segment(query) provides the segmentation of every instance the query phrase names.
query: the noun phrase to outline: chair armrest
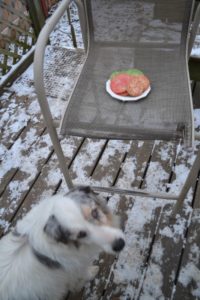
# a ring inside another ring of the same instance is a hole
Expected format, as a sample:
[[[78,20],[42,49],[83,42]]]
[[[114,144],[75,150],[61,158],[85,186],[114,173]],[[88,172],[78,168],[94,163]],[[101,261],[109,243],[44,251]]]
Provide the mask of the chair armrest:
[[[72,188],[73,184],[69,175],[68,170],[65,165],[65,159],[60,143],[58,135],[53,123],[53,120],[49,105],[46,96],[44,82],[44,61],[45,49],[49,39],[50,34],[66,10],[69,6],[71,0],[63,0],[59,6],[53,14],[47,21],[40,33],[37,41],[36,46],[34,58],[34,77],[35,87],[43,117],[52,141],[54,149],[57,154],[60,163],[60,167],[62,171],[68,186],[68,188]],[[83,11],[84,8],[80,1],[76,0],[75,2],[79,9]]]
[[[48,42],[50,33],[51,33],[69,6],[71,0],[63,0],[59,6],[53,14],[47,21],[40,33],[36,45],[34,59],[34,77],[35,87],[38,98],[39,103],[47,126],[49,128],[53,125],[52,117],[46,96],[44,82],[44,63],[45,49]],[[81,25],[81,28],[86,31],[86,25],[84,22],[83,13],[80,14],[80,11],[84,12],[84,8],[80,0],[76,0],[78,1],[74,1],[78,7]]]

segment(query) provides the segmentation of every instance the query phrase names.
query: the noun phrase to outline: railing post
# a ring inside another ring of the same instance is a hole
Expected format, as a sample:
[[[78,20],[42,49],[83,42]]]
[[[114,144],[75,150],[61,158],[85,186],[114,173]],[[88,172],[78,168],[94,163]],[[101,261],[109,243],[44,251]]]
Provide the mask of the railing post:
[[[35,33],[36,36],[38,36],[45,22],[45,17],[42,8],[40,0],[26,0],[26,1],[30,16],[33,26]]]

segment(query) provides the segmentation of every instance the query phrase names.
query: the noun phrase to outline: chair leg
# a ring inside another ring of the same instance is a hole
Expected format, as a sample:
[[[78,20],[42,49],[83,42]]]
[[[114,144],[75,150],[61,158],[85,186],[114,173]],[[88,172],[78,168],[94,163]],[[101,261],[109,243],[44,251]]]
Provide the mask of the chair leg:
[[[58,135],[54,126],[47,126],[55,152],[57,156],[59,163],[60,168],[62,172],[67,185],[69,189],[73,188],[74,186],[70,177],[69,171],[67,166],[66,163],[65,157],[62,149]]]
[[[180,193],[177,201],[173,209],[172,213],[172,217],[174,217],[181,208],[183,204],[184,199],[185,199],[188,192],[194,182],[194,179],[197,178],[198,172],[199,174],[200,164],[200,151],[199,149],[196,157],[189,174],[186,180]]]

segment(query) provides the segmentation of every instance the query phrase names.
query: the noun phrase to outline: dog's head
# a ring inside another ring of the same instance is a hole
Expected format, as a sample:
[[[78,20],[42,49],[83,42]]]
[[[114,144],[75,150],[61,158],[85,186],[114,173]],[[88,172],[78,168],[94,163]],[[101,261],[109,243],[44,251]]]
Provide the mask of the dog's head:
[[[84,246],[90,246],[97,247],[109,253],[115,253],[121,251],[125,244],[123,232],[119,228],[119,222],[116,216],[112,214],[105,201],[101,199],[88,187],[82,187],[71,190],[65,197],[55,196],[53,205],[48,218],[43,229],[45,234],[51,241],[79,249]]]

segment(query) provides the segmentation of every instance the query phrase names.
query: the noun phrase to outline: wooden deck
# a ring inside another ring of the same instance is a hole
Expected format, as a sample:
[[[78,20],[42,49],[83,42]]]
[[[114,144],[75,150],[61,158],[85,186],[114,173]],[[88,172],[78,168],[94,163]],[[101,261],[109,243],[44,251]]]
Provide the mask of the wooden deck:
[[[112,209],[122,216],[126,238],[126,247],[118,257],[102,254],[98,262],[100,270],[96,279],[85,287],[78,295],[69,294],[66,299],[70,300],[75,299],[99,300],[140,299],[148,300],[163,299],[200,299],[200,186],[198,178],[194,179],[194,188],[189,192],[183,209],[177,219],[173,221],[169,217],[174,202],[162,200],[137,197],[107,196],[108,202]],[[1,124],[1,138],[0,157],[1,161],[0,174],[1,179],[0,188],[0,229],[1,235],[11,228],[29,209],[43,197],[56,193],[64,193],[67,189],[58,167],[58,163],[41,116],[33,86],[31,69],[1,96],[0,120]],[[178,190],[181,186],[190,169],[195,154],[189,153],[184,150],[177,151],[177,145],[167,142],[158,141],[154,142],[101,140],[95,139],[85,139],[78,137],[67,137],[61,141],[66,155],[66,162],[76,183],[90,183],[130,187],[134,186],[143,189],[149,188],[155,191]],[[56,99],[60,88],[53,87],[49,84],[48,89],[48,95],[55,118],[61,118],[58,109],[62,110],[63,103],[61,94],[60,99]],[[59,81],[57,70],[52,76],[52,69],[47,68],[46,83],[50,84],[48,78],[54,76],[54,83]],[[68,69],[68,76],[73,80],[74,73]],[[62,76],[60,80],[61,84],[66,84]],[[71,54],[72,60],[77,62],[76,57]]]

